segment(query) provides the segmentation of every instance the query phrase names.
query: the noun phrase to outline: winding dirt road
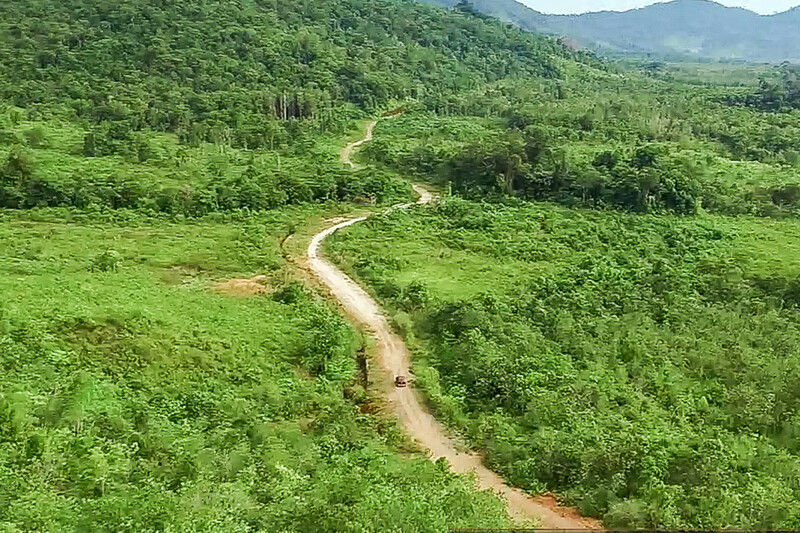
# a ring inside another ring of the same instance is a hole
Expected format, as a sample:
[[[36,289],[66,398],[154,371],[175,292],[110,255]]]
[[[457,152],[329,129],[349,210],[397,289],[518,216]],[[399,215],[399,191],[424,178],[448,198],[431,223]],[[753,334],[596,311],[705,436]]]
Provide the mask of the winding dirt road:
[[[356,168],[356,165],[352,162],[351,157],[355,149],[372,140],[374,128],[377,124],[377,120],[373,120],[367,124],[364,136],[362,139],[349,143],[341,150],[341,162],[352,168]]]
[[[401,338],[392,331],[379,305],[369,294],[339,269],[319,255],[320,246],[326,238],[339,230],[366,220],[369,217],[363,216],[335,224],[314,236],[307,250],[308,267],[329,290],[350,317],[373,337],[377,356],[386,376],[387,383],[380,388],[387,391],[389,405],[395,412],[406,431],[421,448],[428,450],[432,460],[445,458],[455,473],[474,473],[481,489],[490,489],[505,497],[510,517],[537,520],[543,529],[602,529],[600,522],[582,517],[573,509],[561,506],[550,496],[533,497],[516,488],[509,487],[500,476],[485,467],[479,454],[459,452],[455,443],[431,414],[413,388],[395,388],[390,384],[395,375],[409,375],[410,354]],[[342,152],[342,162],[354,167],[349,158],[354,149],[371,139],[376,120],[368,125],[363,139],[347,145]],[[414,190],[419,196],[418,205],[430,204],[436,197],[421,186],[413,185]],[[392,208],[409,208],[413,203]]]

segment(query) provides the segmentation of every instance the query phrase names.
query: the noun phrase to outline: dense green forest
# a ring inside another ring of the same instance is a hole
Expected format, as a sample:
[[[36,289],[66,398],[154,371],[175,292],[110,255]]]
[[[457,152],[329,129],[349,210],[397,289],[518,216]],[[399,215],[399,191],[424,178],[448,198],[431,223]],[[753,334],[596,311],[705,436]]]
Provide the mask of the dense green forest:
[[[156,3],[133,0],[122,2],[49,1],[19,2],[5,0],[0,57],[4,82],[0,94],[15,105],[33,110],[52,105],[97,124],[94,151],[111,150],[128,135],[144,128],[174,132],[188,143],[215,141],[254,148],[280,145],[290,132],[294,138],[326,131],[341,133],[349,117],[339,109],[350,102],[369,111],[410,96],[435,103],[457,92],[511,76],[558,76],[557,44],[474,17],[440,11],[407,2],[373,0],[318,2],[220,2],[212,0]],[[291,125],[301,131],[287,132],[287,118],[308,119]]]
[[[196,214],[242,208],[271,208],[296,201],[388,197],[398,188],[385,176],[345,177],[328,150],[319,150],[320,140],[347,133],[358,117],[412,97],[432,109],[446,109],[462,91],[506,78],[558,78],[560,63],[573,57],[590,58],[564,50],[553,42],[463,13],[449,13],[410,3],[378,0],[326,2],[122,2],[2,1],[5,18],[0,23],[0,148],[3,161],[0,206],[16,208],[61,205],[145,208],[168,213]],[[120,158],[138,166],[122,168]]]
[[[403,0],[102,1],[0,0],[0,355],[0,529],[12,531],[425,531],[509,525],[501,501],[422,458],[386,415],[356,362],[370,346],[303,282],[284,243],[301,241],[328,216],[374,211],[411,198],[410,179],[437,184],[448,198],[432,210],[383,215],[331,244],[332,254],[391,308],[395,325],[415,348],[417,381],[438,413],[513,483],[533,491],[551,490],[614,527],[800,527],[795,364],[798,294],[796,218],[800,210],[800,122],[796,71],[788,65],[752,70],[665,71],[655,64],[624,68],[489,18],[464,5],[448,11]],[[404,114],[379,124],[355,171],[339,163],[339,150],[371,118],[399,108]],[[259,281],[249,299],[220,294],[218,283],[241,278]]]
[[[682,214],[695,214],[706,211],[729,214],[752,214],[777,217],[796,215],[799,204],[797,172],[800,167],[800,111],[792,108],[788,97],[779,105],[771,105],[774,93],[794,94],[794,69],[786,66],[778,83],[767,76],[760,87],[690,86],[659,77],[641,77],[579,68],[565,69],[565,82],[555,86],[508,81],[476,94],[461,116],[445,115],[420,108],[384,126],[378,139],[365,149],[371,158],[384,166],[450,186],[455,192],[473,197],[502,196],[555,201],[569,205],[611,206],[642,212],[662,210]]]

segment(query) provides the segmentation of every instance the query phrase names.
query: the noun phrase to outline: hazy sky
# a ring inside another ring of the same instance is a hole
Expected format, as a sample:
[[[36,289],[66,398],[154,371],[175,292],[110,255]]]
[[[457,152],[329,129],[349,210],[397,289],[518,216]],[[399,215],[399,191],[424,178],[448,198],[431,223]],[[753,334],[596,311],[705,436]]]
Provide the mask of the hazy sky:
[[[539,11],[547,13],[578,13],[590,11],[615,10],[620,11],[643,6],[654,3],[654,0],[519,0],[523,3]],[[787,10],[799,4],[800,0],[722,0],[718,2],[726,5],[742,7],[764,14],[769,14]]]

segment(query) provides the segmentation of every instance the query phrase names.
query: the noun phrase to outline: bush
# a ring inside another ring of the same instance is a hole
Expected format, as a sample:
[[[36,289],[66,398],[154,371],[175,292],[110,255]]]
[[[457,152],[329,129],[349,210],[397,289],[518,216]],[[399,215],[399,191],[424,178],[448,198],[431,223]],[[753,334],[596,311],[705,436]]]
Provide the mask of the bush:
[[[92,261],[90,269],[95,272],[116,272],[122,264],[122,257],[120,253],[114,250],[108,250],[95,257]]]
[[[308,291],[302,283],[295,281],[282,286],[273,293],[272,298],[276,301],[289,305],[297,303],[304,300],[308,297]]]

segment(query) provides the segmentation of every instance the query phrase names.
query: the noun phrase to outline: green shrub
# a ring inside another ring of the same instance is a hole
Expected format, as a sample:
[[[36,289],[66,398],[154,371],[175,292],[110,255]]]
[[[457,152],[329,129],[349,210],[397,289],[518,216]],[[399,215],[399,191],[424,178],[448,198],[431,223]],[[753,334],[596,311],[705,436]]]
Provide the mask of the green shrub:
[[[122,257],[120,253],[114,250],[106,250],[93,259],[90,267],[93,272],[116,272],[122,264]]]

